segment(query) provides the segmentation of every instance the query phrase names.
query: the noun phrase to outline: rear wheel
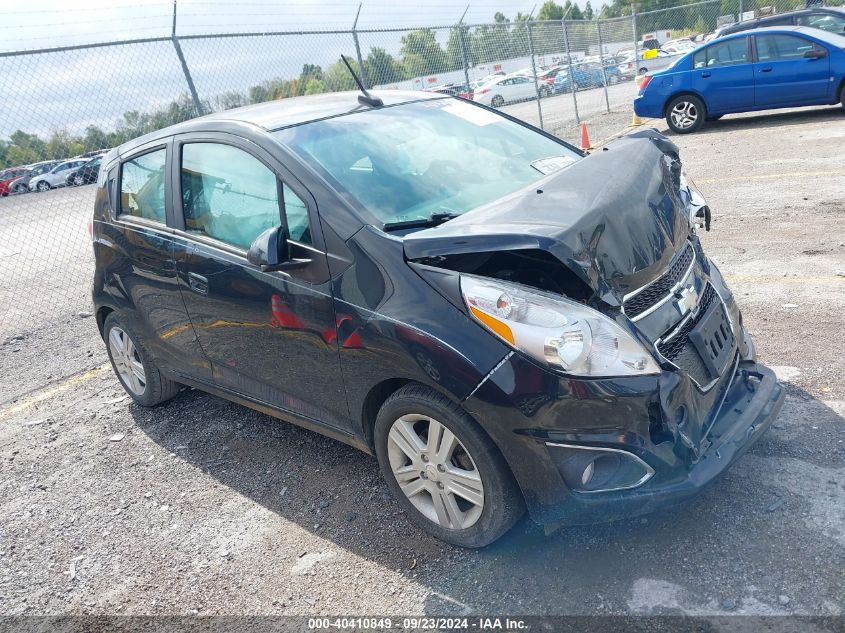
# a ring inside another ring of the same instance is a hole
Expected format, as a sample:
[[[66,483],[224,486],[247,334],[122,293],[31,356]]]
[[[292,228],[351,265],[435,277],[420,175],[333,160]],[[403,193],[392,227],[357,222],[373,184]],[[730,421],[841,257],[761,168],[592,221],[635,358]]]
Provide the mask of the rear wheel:
[[[504,100],[502,96],[500,95],[496,95],[491,99],[491,104],[494,108],[498,108],[504,105]]]
[[[695,132],[702,126],[706,116],[706,111],[703,102],[697,97],[693,95],[680,95],[672,100],[668,105],[666,109],[666,120],[668,125],[673,132],[680,134]]]
[[[414,524],[436,537],[451,544],[466,547],[482,547],[496,540],[511,528],[524,512],[522,496],[504,459],[493,442],[460,407],[435,391],[420,385],[407,385],[392,395],[381,408],[374,427],[375,447],[380,467],[390,489]]]
[[[180,385],[163,376],[139,342],[128,330],[116,313],[111,313],[106,319],[104,326],[104,335],[110,360],[116,375],[124,389],[138,405],[148,407],[154,406],[170,399],[180,391]]]

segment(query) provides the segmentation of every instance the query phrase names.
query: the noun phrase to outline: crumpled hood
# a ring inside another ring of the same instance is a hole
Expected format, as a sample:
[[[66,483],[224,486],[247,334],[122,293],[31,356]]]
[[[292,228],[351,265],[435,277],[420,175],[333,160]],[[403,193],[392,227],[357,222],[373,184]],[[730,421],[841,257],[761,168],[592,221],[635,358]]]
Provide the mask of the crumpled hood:
[[[549,252],[566,265],[610,305],[620,305],[624,295],[657,277],[683,243],[690,231],[687,211],[679,193],[681,166],[676,145],[654,130],[644,130],[620,139],[532,187],[473,210],[439,226],[409,234],[403,239],[406,258],[412,260],[467,253],[539,249]]]

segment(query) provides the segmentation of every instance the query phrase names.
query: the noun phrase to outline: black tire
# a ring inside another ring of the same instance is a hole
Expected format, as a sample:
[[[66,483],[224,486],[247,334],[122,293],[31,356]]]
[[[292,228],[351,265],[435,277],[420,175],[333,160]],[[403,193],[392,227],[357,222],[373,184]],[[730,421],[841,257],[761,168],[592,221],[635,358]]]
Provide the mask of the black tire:
[[[406,385],[390,396],[379,411],[374,428],[375,449],[382,473],[393,495],[404,509],[410,521],[423,530],[445,542],[462,547],[475,548],[490,544],[509,530],[524,513],[525,507],[521,493],[505,460],[491,439],[462,408],[434,390],[421,385]],[[446,527],[424,515],[403,492],[393,472],[388,444],[391,428],[401,417],[417,415],[436,420],[453,433],[471,461],[483,486],[483,505],[476,521],[464,529]]]
[[[705,107],[702,101],[697,97],[693,95],[679,95],[670,101],[666,108],[665,115],[666,120],[669,127],[672,131],[678,134],[684,134],[694,132],[701,128],[707,116]]]
[[[29,191],[28,187],[24,185],[15,185],[13,189],[13,193],[18,194],[23,194]]]
[[[647,73],[648,71],[649,70],[645,67],[641,67],[638,72],[639,75],[643,75]]]
[[[39,181],[36,187],[38,191],[44,192],[49,190],[51,189],[51,185],[45,181]]]
[[[840,104],[844,111],[845,109],[845,83],[843,83],[843,85],[840,90]]]
[[[491,106],[495,108],[499,108],[503,106],[504,104],[504,98],[500,95],[495,95],[491,100]]]
[[[126,392],[139,406],[152,407],[162,403],[174,397],[181,390],[181,385],[163,376],[155,365],[137,337],[125,325],[116,313],[112,312],[105,320],[103,331],[108,355],[116,376]],[[140,396],[135,390],[129,386],[119,370],[112,352],[109,338],[116,327],[123,333],[128,336],[134,346],[137,358],[144,367],[145,387]]]
[[[541,98],[545,98],[550,96],[551,94],[551,90],[546,86],[542,86],[539,90],[539,94]]]

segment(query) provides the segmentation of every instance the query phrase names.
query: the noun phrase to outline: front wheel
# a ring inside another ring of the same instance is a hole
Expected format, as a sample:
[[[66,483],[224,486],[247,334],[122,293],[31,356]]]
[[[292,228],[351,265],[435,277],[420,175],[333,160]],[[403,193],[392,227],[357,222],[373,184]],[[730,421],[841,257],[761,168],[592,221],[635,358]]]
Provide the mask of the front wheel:
[[[481,547],[493,542],[509,530],[524,512],[524,502],[509,467],[491,439],[459,406],[431,389],[420,385],[408,385],[395,392],[385,403],[379,412],[374,429],[375,448],[381,470],[394,497],[398,499],[411,521],[430,534],[450,544],[466,547]]]
[[[85,184],[84,182],[84,178],[80,175],[76,175],[73,179],[73,185],[76,186],[81,186]]]
[[[116,313],[111,313],[106,319],[103,330],[109,357],[116,376],[126,392],[137,404],[147,407],[155,406],[172,398],[178,393],[181,387],[176,383],[163,376],[136,337],[131,334]]]
[[[37,184],[37,190],[41,192],[44,192],[50,190],[51,188],[50,184],[45,181],[39,181]]]
[[[504,98],[500,95],[496,95],[491,99],[491,104],[494,108],[498,108],[504,105]]]
[[[541,98],[545,98],[551,95],[551,91],[548,87],[544,86],[539,89],[539,94]]]
[[[691,133],[696,131],[703,125],[706,115],[706,111],[703,102],[697,97],[693,95],[682,95],[673,99],[668,105],[666,109],[666,120],[669,127],[673,132],[680,134]]]

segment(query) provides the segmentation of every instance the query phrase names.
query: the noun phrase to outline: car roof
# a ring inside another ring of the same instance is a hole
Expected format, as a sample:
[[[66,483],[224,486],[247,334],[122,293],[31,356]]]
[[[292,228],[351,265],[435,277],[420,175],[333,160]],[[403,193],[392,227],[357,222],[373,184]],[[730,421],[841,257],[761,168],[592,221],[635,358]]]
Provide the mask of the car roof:
[[[832,46],[840,48],[845,48],[845,38],[841,35],[810,27],[802,26],[783,26],[772,26],[749,29],[726,35],[709,41],[707,45],[734,38],[741,37],[746,37],[753,34],[779,33],[788,34],[800,34],[818,40],[822,41]]]
[[[273,131],[288,127],[374,108],[359,103],[358,96],[362,93],[355,91],[348,91],[287,98],[216,112],[167,127],[127,142],[117,148],[117,154],[123,154],[137,147],[161,138],[185,132],[198,131],[213,129],[215,123],[239,123],[257,127],[267,131]],[[370,94],[381,98],[385,106],[390,106],[424,100],[445,98],[440,94],[431,92],[391,90],[372,90]]]
[[[754,24],[764,24],[770,21],[780,19],[784,17],[801,16],[816,13],[826,13],[845,14],[845,7],[819,7],[804,8],[775,14],[762,16],[749,20],[735,23],[727,25],[717,32],[721,33],[731,34],[740,30],[749,30],[754,27],[748,26]]]

